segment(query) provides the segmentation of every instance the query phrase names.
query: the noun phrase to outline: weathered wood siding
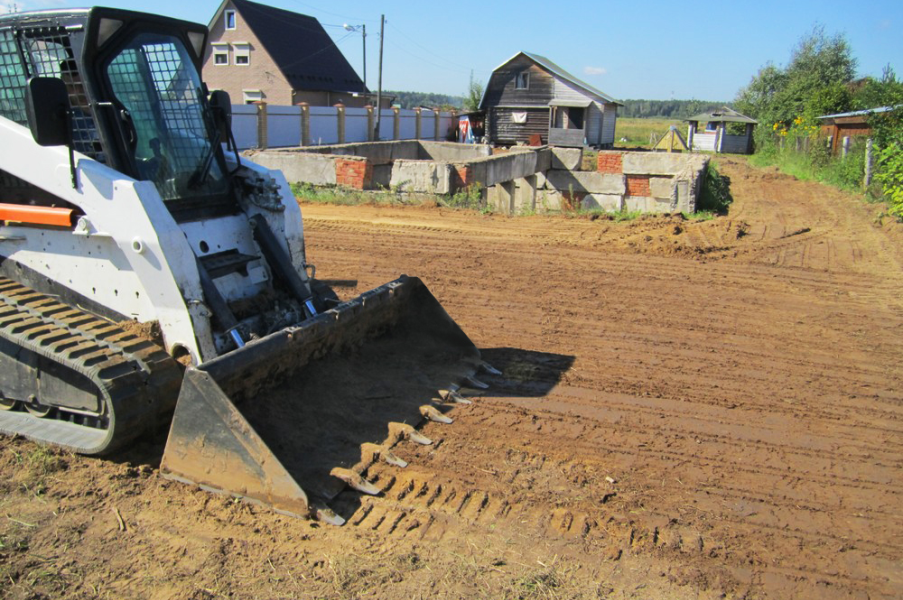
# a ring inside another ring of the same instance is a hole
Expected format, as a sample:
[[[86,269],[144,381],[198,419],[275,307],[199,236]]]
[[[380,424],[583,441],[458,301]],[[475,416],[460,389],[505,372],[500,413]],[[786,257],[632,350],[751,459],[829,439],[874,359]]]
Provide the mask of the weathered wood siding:
[[[745,135],[724,135],[721,147],[721,152],[725,153],[746,154],[748,146],[748,137]]]
[[[698,131],[694,134],[693,141],[693,146],[692,150],[707,151],[715,151],[716,133],[701,133]]]
[[[518,107],[513,108],[501,106],[490,109],[488,116],[488,134],[491,142],[514,145],[519,142],[528,143],[531,135],[540,134],[543,143],[548,143],[549,123],[549,109],[545,107],[528,108]],[[513,122],[512,114],[516,112],[527,112],[527,122],[523,124]]]
[[[499,69],[493,72],[487,85],[484,102],[485,107],[528,105],[547,106],[549,102],[554,96],[555,79],[552,75],[539,67],[531,60],[524,56],[519,56]],[[527,69],[530,73],[528,89],[522,90],[515,89],[516,75]]]
[[[603,146],[614,146],[618,104],[612,103],[607,103],[603,105],[604,112],[603,115],[602,131],[599,144]]]

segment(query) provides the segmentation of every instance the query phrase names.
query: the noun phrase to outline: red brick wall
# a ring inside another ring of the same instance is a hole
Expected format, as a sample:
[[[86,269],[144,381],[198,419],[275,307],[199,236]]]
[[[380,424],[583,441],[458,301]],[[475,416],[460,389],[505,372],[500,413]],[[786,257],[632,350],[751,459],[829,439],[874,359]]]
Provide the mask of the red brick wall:
[[[651,196],[650,185],[650,176],[644,175],[627,175],[626,180],[627,196]]]
[[[456,189],[462,189],[471,185],[474,180],[473,171],[471,167],[467,166],[455,166],[454,182],[453,182]]]
[[[363,159],[352,160],[346,159],[335,159],[336,177],[336,184],[340,186],[344,186],[362,190],[370,187],[373,167],[369,160]]]
[[[601,173],[612,173],[619,174],[623,172],[622,159],[622,154],[617,152],[599,152],[597,159],[597,171]]]

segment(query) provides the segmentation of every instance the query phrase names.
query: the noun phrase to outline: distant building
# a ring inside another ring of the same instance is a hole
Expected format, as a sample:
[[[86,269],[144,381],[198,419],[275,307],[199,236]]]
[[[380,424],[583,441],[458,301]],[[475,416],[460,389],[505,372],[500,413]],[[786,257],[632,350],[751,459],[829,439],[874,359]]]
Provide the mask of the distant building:
[[[535,143],[581,147],[585,145],[607,147],[613,146],[618,107],[623,105],[610,96],[575,77],[545,57],[527,52],[520,52],[493,71],[480,103],[480,109],[486,113],[486,134],[490,143],[512,145],[518,143]]]
[[[219,89],[228,92],[234,104],[262,101],[276,105],[294,105],[305,102],[313,106],[330,106],[340,103],[352,107],[360,107],[376,101],[363,82],[317,20],[312,17],[244,0],[223,0],[209,24],[210,34],[203,65],[203,76],[210,90]]]
[[[691,151],[707,151],[721,153],[750,154],[752,150],[753,129],[758,122],[726,106],[717,110],[700,114],[684,120],[688,122],[687,145]],[[728,134],[728,124],[745,124],[744,134]],[[700,122],[705,125],[703,129],[699,129]]]
[[[872,129],[868,119],[873,115],[891,111],[903,107],[902,105],[895,107],[889,106],[828,115],[816,117],[821,123],[820,134],[830,138],[831,152],[837,154],[843,143],[843,137],[871,137]]]

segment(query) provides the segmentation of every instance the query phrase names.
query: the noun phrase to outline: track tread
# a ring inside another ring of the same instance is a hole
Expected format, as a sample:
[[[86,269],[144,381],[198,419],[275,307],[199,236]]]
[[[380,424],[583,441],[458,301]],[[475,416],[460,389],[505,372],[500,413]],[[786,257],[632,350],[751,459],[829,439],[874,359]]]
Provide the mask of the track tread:
[[[64,407],[58,407],[56,422],[63,421],[76,423],[85,428],[113,429],[102,443],[93,447],[81,447],[74,439],[94,439],[98,436],[73,436],[67,433],[66,441],[45,432],[61,429],[54,425],[39,429],[30,424],[25,432],[12,423],[21,423],[23,413],[17,413],[6,423],[0,414],[0,431],[10,434],[21,434],[42,442],[55,444],[84,454],[99,454],[111,452],[138,436],[154,423],[157,415],[172,409],[176,401],[181,380],[181,368],[161,347],[149,339],[123,329],[116,324],[61,303],[57,299],[43,295],[7,278],[0,277],[0,336],[33,353],[42,356],[86,377],[95,385],[103,404],[102,412],[91,419],[76,418]],[[51,439],[41,438],[44,433]]]

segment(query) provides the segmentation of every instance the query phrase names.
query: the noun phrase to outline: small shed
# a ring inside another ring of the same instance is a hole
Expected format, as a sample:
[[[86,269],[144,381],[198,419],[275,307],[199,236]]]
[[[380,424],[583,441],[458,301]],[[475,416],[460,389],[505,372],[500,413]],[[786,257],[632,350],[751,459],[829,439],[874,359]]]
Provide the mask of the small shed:
[[[687,144],[692,151],[707,151],[721,153],[750,154],[752,150],[753,129],[758,122],[726,106],[708,113],[704,113],[685,119],[688,123]],[[745,124],[745,132],[741,135],[728,133],[728,124]],[[703,129],[699,129],[700,124],[706,125]]]
[[[578,147],[585,145],[607,147],[613,145],[617,108],[622,104],[610,96],[575,77],[545,57],[527,52],[520,52],[494,70],[486,87],[479,107],[486,113],[486,134],[490,143],[509,145],[534,143]]]
[[[821,122],[820,135],[829,138],[832,153],[836,154],[842,146],[844,138],[863,137],[871,137],[872,129],[868,119],[873,115],[887,112],[902,107],[901,106],[889,106],[841,113],[816,117]]]

